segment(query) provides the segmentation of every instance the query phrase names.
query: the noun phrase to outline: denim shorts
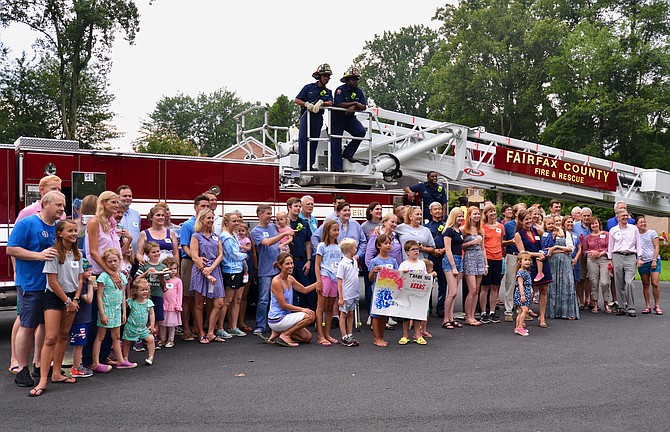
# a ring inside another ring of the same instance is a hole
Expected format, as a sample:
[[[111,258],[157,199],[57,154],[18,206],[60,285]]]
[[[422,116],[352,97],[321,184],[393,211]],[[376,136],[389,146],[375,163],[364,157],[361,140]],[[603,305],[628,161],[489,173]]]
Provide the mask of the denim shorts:
[[[50,290],[45,290],[44,299],[44,310],[53,310],[64,311],[66,308],[65,303],[54,293]],[[74,298],[75,292],[65,293],[69,299]]]
[[[44,290],[34,291],[28,291],[18,290],[18,295],[19,293],[21,303],[20,322],[21,327],[33,329],[44,323],[44,298],[45,294]]]
[[[463,268],[462,261],[463,259],[461,255],[454,255],[453,257],[454,263],[459,272],[463,272]],[[444,272],[452,272],[452,268],[448,258],[445,254],[445,257],[443,258],[442,265]]]
[[[656,268],[652,269],[651,265],[653,261],[654,260],[647,262],[643,263],[638,269],[639,274],[641,275],[645,275],[653,273],[660,273],[661,271],[661,260],[659,256],[656,261]]]
[[[340,306],[338,306],[339,311],[347,313],[355,310],[358,303],[358,299],[353,299],[349,300],[344,300],[344,305]]]

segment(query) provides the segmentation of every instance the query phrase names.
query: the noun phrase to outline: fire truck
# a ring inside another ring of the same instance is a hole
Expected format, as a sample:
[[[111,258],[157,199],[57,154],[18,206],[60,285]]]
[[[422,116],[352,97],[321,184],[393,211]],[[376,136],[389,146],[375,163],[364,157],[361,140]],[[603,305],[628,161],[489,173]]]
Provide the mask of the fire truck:
[[[617,201],[625,201],[630,211],[642,214],[662,216],[670,215],[670,173],[654,169],[646,169],[486,132],[483,128],[436,121],[373,107],[356,115],[367,129],[356,155],[359,162],[344,161],[344,172],[331,172],[328,151],[332,136],[329,132],[330,116],[334,108],[326,108],[324,128],[318,138],[308,140],[308,146],[317,146],[317,158],[306,172],[297,169],[297,131],[268,125],[267,107],[257,106],[237,115],[237,141],[234,148],[250,157],[229,161],[222,154],[211,157],[170,156],[80,149],[76,141],[19,138],[13,145],[0,145],[0,162],[5,172],[0,181],[0,308],[14,308],[16,293],[6,252],[7,239],[20,209],[40,198],[38,184],[43,175],[56,174],[63,180],[62,189],[67,198],[67,213],[72,215],[72,200],[127,184],[133,189],[133,207],[144,215],[159,200],[169,204],[174,222],[178,223],[192,216],[194,196],[209,189],[219,197],[221,214],[238,209],[248,221],[255,222],[255,208],[260,203],[268,203],[284,211],[287,198],[309,194],[315,198],[315,216],[320,219],[331,213],[334,193],[343,192],[352,206],[352,217],[363,220],[368,203],[378,200],[387,211],[404,199],[399,183],[403,177],[423,182],[428,171],[436,171],[441,177],[441,184],[471,186],[525,195],[531,194],[611,207]],[[266,139],[274,144],[276,151],[256,155],[250,147],[250,138],[260,132],[261,148],[267,148]],[[256,110],[265,110],[265,122],[260,128],[246,128],[246,116]],[[352,138],[346,134],[341,137],[346,141]]]

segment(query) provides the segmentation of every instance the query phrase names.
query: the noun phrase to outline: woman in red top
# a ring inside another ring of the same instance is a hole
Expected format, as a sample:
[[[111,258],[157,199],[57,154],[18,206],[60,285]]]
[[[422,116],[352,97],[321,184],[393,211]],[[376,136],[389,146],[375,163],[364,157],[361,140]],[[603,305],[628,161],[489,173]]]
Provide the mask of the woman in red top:
[[[582,245],[583,254],[587,257],[587,272],[590,283],[590,296],[593,307],[592,312],[597,314],[598,310],[598,288],[600,288],[603,298],[606,313],[611,313],[609,302],[611,298],[610,293],[610,280],[609,269],[610,261],[607,256],[607,252],[609,237],[608,231],[601,231],[602,224],[599,218],[593,218],[591,224],[591,233],[584,238]]]
[[[479,299],[479,304],[481,313],[480,318],[481,323],[499,323],[500,319],[495,313],[495,307],[498,300],[499,290],[502,277],[502,260],[503,256],[502,243],[504,232],[504,228],[502,224],[497,221],[497,212],[495,206],[491,204],[487,204],[484,208],[483,213],[485,222],[483,226],[485,234],[485,244],[486,256],[489,267],[488,273],[483,276]],[[487,299],[489,304],[489,312],[487,315]]]

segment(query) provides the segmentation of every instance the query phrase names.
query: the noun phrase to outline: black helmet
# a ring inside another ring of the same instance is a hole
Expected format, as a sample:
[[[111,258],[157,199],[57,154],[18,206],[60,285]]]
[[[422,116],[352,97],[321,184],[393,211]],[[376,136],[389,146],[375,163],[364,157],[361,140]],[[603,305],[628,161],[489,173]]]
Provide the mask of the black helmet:
[[[326,63],[319,65],[316,70],[312,75],[313,78],[318,79],[320,78],[320,75],[332,75],[332,71],[330,66]]]

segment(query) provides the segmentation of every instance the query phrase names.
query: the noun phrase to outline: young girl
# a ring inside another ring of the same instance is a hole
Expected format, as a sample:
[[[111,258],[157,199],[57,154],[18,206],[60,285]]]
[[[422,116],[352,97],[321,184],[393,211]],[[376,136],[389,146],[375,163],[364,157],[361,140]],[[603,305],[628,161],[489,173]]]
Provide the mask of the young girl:
[[[96,337],[92,347],[93,362],[91,368],[94,372],[100,372],[105,373],[111,371],[111,366],[99,364],[101,345],[109,328],[111,334],[113,351],[117,359],[124,359],[120,341],[120,327],[126,320],[126,312],[123,306],[125,298],[125,291],[127,284],[127,278],[119,270],[121,263],[121,255],[116,248],[108,248],[103,251],[102,259],[111,272],[121,280],[121,288],[116,288],[111,274],[104,272],[97,279],[97,293],[96,298],[99,310],[97,326],[98,326]],[[116,365],[117,369],[124,369],[133,368],[138,365],[124,360]]]
[[[399,265],[398,270],[403,272],[426,273],[426,267],[424,262],[418,259],[420,251],[419,243],[414,240],[408,240],[403,247],[408,258]],[[414,331],[414,341],[420,345],[426,345],[427,342],[421,333],[421,325],[425,323],[425,321],[414,321],[413,325]],[[403,335],[398,342],[400,345],[404,345],[408,344],[410,340],[409,337],[410,319],[402,319]]]
[[[73,346],[73,360],[72,367],[70,371],[72,377],[81,378],[89,377],[93,375],[92,371],[81,364],[83,349],[90,335],[92,319],[91,305],[95,296],[96,280],[92,273],[92,266],[88,260],[83,257],[82,262],[83,275],[82,276],[82,290],[80,295],[79,310],[76,315],[70,331],[70,345]]]
[[[181,280],[178,276],[178,262],[172,257],[168,257],[162,262],[169,268],[169,280],[166,281],[166,288],[163,299],[164,315],[164,320],[159,322],[159,336],[161,341],[160,345],[170,348],[174,347],[174,338],[176,326],[182,325],[181,317],[182,305],[183,285]]]
[[[330,329],[332,321],[332,312],[334,303],[338,293],[337,268],[343,256],[338,243],[338,238],[340,229],[337,221],[333,220],[328,220],[323,224],[322,241],[317,247],[315,269],[318,296],[316,314],[317,344],[321,346],[330,346],[339,342],[334,338],[330,335]],[[320,325],[325,321],[325,326]]]
[[[526,315],[531,305],[533,295],[532,282],[531,276],[529,271],[532,264],[531,254],[527,252],[520,252],[517,259],[517,264],[516,281],[514,295],[514,304],[520,308],[520,311],[517,315],[516,324],[514,333],[524,336],[529,336],[528,330],[524,328]]]
[[[275,216],[275,224],[279,233],[287,232],[291,232],[293,234],[293,230],[290,225],[288,221],[288,214],[285,212],[278,212]],[[288,235],[280,239],[280,252],[285,252],[290,253],[289,245],[293,240],[293,235]]]
[[[123,347],[123,356],[124,362],[133,365],[128,367],[136,367],[137,363],[130,363],[128,359],[131,343],[141,340],[146,341],[147,353],[147,357],[144,362],[149,366],[153,364],[155,346],[153,333],[155,333],[155,321],[154,304],[150,297],[150,286],[146,279],[139,278],[132,284],[131,291],[131,297],[126,302],[130,312],[124,328],[123,338],[124,342]]]
[[[161,323],[164,319],[164,314],[163,297],[166,290],[166,281],[165,277],[168,273],[168,269],[166,265],[160,261],[161,253],[160,247],[156,242],[150,241],[145,243],[143,247],[144,253],[148,258],[146,262],[139,267],[135,279],[143,278],[147,280],[150,286],[150,297],[155,307],[154,310],[156,321]],[[160,350],[161,346],[157,341],[156,348]],[[157,331],[154,334],[154,340],[157,340]]]
[[[244,321],[247,309],[247,299],[251,284],[251,279],[250,277],[253,273],[253,253],[251,240],[248,235],[248,227],[244,221],[240,218],[240,223],[238,227],[237,234],[238,240],[240,244],[240,251],[247,254],[245,273],[243,277],[244,288],[243,289],[242,298],[240,302],[240,310],[237,327],[244,332],[250,332],[254,329],[246,325]]]
[[[51,376],[51,383],[75,383],[76,379],[62,374],[61,368],[69,332],[76,313],[79,308],[78,304],[82,283],[81,254],[77,248],[78,228],[74,220],[64,220],[59,222],[56,227],[56,240],[53,247],[58,254],[56,259],[45,262],[43,271],[47,276],[47,285],[44,297],[44,342],[41,353],[42,364],[39,384],[29,392],[29,396],[34,397],[40,396],[46,389],[49,378],[50,370],[49,365],[53,362],[53,372]]]
[[[378,255],[371,259],[369,267],[370,271],[368,277],[372,283],[372,292],[374,293],[377,273],[383,268],[398,269],[398,264],[395,258],[389,256],[392,246],[392,242],[391,237],[385,234],[380,234],[375,241],[375,247]],[[384,340],[384,334],[388,317],[384,316],[371,314],[372,322],[372,328],[374,337],[373,344],[380,347],[384,347],[388,346],[388,342]]]

